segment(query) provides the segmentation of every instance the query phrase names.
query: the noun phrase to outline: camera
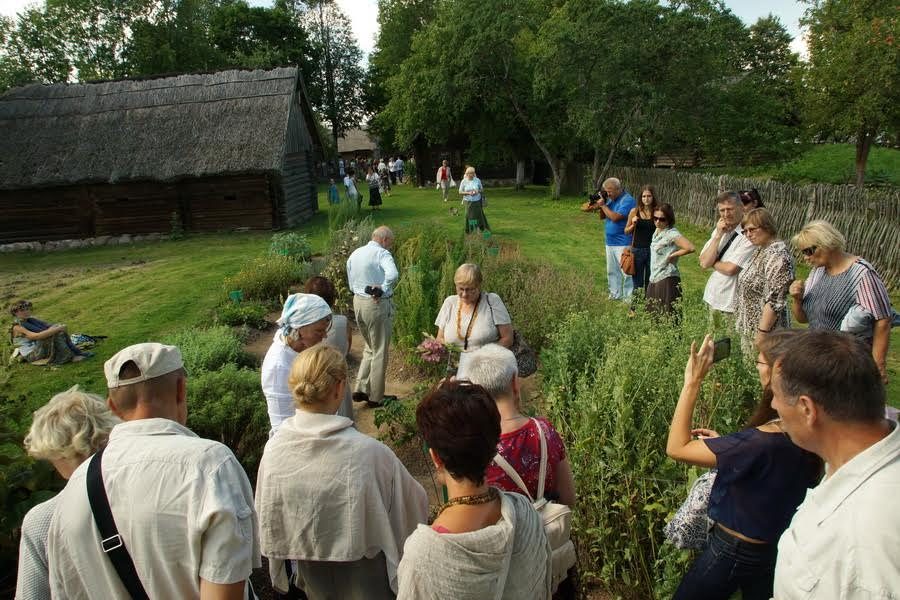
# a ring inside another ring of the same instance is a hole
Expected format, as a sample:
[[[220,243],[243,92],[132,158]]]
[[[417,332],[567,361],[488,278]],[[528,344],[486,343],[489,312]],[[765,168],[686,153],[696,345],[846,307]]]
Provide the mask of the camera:
[[[364,287],[364,292],[376,298],[381,298],[384,294],[383,290],[379,287],[375,287],[370,285]]]
[[[589,198],[590,204],[594,204],[602,198],[604,201],[608,201],[608,193],[604,190],[601,189],[595,193],[588,196]]]

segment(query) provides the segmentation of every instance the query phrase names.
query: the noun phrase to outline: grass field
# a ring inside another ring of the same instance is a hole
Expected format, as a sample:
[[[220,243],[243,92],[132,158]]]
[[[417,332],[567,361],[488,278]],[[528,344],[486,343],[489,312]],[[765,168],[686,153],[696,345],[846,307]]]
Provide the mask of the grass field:
[[[725,167],[708,171],[744,177],[757,177],[801,184],[814,183],[845,184],[855,183],[855,146],[848,144],[822,144],[811,146],[795,159],[778,164],[739,168]],[[900,186],[900,150],[880,147],[873,147],[868,158],[866,170],[866,184]]]
[[[110,336],[96,348],[97,356],[85,362],[49,369],[20,364],[7,368],[5,357],[0,368],[0,394],[12,397],[26,396],[28,407],[39,407],[50,395],[77,383],[89,391],[106,392],[101,364],[117,350],[129,344],[160,339],[168,334],[211,321],[216,306],[227,299],[222,280],[236,272],[245,261],[265,252],[272,233],[266,232],[193,235],[184,240],[75,250],[52,253],[17,253],[0,255],[0,300],[5,308],[11,300],[21,297],[34,301],[36,317],[69,324],[69,331]],[[520,193],[507,189],[489,189],[486,212],[496,239],[506,244],[516,244],[526,257],[548,262],[559,269],[576,272],[596,283],[596,297],[583,299],[585,303],[606,302],[602,226],[596,215],[578,212],[579,198],[550,201],[545,188],[534,188]],[[374,219],[395,228],[400,239],[408,228],[428,223],[454,233],[462,231],[464,217],[449,214],[458,202],[443,203],[437,190],[398,186]],[[324,249],[327,237],[327,202],[323,191],[319,198],[323,211],[311,222],[296,230],[309,236],[316,253]],[[893,405],[900,406],[900,331],[892,335],[889,396]],[[681,261],[683,285],[687,293],[699,293],[707,279],[693,255]],[[679,222],[678,227],[699,249],[709,233]],[[8,335],[1,346],[8,357]]]

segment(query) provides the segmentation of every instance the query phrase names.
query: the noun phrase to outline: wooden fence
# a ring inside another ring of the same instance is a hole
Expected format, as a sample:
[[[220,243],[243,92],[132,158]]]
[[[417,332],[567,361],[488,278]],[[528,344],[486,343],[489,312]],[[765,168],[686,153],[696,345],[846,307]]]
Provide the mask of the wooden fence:
[[[774,217],[781,238],[787,241],[807,222],[814,219],[826,219],[845,235],[849,252],[863,257],[873,264],[891,291],[900,290],[900,192],[884,190],[861,190],[854,186],[841,186],[824,184],[801,186],[777,182],[665,170],[621,167],[612,169],[611,173],[620,178],[631,193],[636,195],[644,184],[654,185],[660,199],[673,205],[678,218],[703,227],[712,228],[717,220],[715,197],[720,190],[740,190],[754,187],[758,189],[763,201]]]

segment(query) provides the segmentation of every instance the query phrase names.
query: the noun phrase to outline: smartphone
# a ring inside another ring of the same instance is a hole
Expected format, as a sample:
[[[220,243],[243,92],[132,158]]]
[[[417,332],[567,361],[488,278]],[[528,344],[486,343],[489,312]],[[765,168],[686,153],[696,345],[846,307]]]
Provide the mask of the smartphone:
[[[724,338],[714,342],[713,363],[716,363],[730,356],[731,352],[731,338]]]

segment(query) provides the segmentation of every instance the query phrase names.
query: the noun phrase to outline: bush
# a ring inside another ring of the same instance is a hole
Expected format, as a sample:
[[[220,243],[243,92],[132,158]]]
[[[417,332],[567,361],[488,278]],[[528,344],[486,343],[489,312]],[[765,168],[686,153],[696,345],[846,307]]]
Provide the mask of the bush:
[[[700,340],[706,332],[709,314],[700,297],[692,294],[683,304],[683,317],[679,327],[668,321],[656,322],[640,310],[635,318],[624,318],[624,307],[614,307],[602,313],[579,312],[565,317],[542,354],[545,411],[566,441],[569,461],[573,468],[579,499],[574,521],[581,571],[585,578],[598,580],[625,596],[669,598],[689,560],[688,554],[663,544],[663,525],[685,498],[688,468],[667,458],[665,451],[668,427],[682,385],[684,366],[691,340]],[[738,355],[716,365],[708,377],[695,412],[695,423],[726,433],[740,429],[759,393],[755,374]]]
[[[328,218],[329,224],[329,230],[333,232],[344,228],[351,221],[360,222],[361,202],[353,201],[346,197],[346,193],[342,194],[339,203],[329,206]]]
[[[288,294],[288,289],[293,285],[303,282],[314,272],[310,263],[299,263],[289,256],[279,255],[269,255],[249,260],[234,276],[226,278],[224,286],[226,292],[233,290],[242,290],[244,299],[279,305]]]
[[[261,390],[258,371],[240,368],[234,364],[227,364],[217,371],[202,371],[188,377],[188,427],[201,437],[218,441],[226,445],[232,450],[247,472],[251,482],[255,482],[259,461],[268,436],[269,425],[266,400]]]
[[[230,363],[241,366],[256,366],[256,361],[254,357],[243,350],[243,340],[228,326],[215,326],[207,329],[192,328],[168,338],[166,343],[179,347],[190,378],[201,372],[217,370]]]
[[[217,319],[220,324],[231,326],[245,326],[257,329],[267,329],[270,323],[265,319],[268,312],[268,307],[262,303],[256,302],[246,302],[238,303],[228,302],[217,308]]]
[[[269,247],[269,254],[279,256],[287,256],[298,262],[305,262],[309,261],[312,254],[312,248],[307,238],[307,236],[293,232],[281,232],[273,235]]]

